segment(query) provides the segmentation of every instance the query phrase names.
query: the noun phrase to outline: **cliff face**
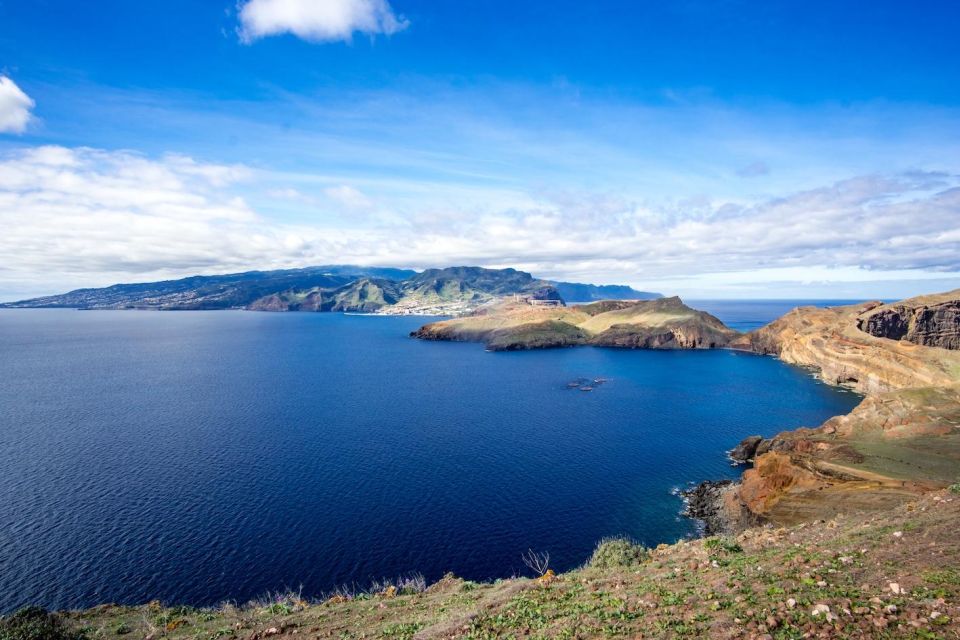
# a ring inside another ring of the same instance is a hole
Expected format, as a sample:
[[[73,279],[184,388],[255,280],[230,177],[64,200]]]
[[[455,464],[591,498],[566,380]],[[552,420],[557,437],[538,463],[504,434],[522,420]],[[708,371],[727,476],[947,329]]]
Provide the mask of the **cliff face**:
[[[828,308],[803,307],[794,310],[769,325],[735,340],[730,346],[765,354],[776,355],[786,362],[818,369],[822,378],[830,384],[843,384],[867,394],[920,386],[942,386],[952,384],[960,371],[960,358],[956,351],[928,347],[908,341],[876,336],[860,329],[873,314],[888,307],[879,303]],[[925,336],[950,334],[950,325],[927,322]],[[941,302],[958,305],[959,291],[925,299],[947,297]],[[900,306],[911,308],[915,303],[905,300]]]
[[[858,328],[873,336],[897,340],[904,340],[914,344],[939,347],[954,350],[960,349],[960,300],[953,299],[930,305],[920,304],[911,305],[899,304],[880,307],[858,318]]]
[[[743,473],[738,492],[739,502],[748,513],[779,523],[792,523],[857,510],[880,510],[913,498],[918,494],[945,486],[956,480],[960,462],[960,384],[945,388],[923,388],[889,392],[868,397],[848,415],[834,417],[815,429],[801,429],[780,434],[760,444],[754,467]]]
[[[785,432],[758,444],[754,467],[744,472],[734,507],[775,522],[786,523],[824,517],[847,510],[880,509],[915,497],[917,493],[948,485],[960,476],[960,353],[955,350],[960,290],[886,305],[880,303],[823,309],[809,307],[796,309],[771,324],[734,341],[733,346],[779,357],[787,362],[815,368],[827,383],[849,385],[867,395],[849,415],[834,417],[817,428]]]

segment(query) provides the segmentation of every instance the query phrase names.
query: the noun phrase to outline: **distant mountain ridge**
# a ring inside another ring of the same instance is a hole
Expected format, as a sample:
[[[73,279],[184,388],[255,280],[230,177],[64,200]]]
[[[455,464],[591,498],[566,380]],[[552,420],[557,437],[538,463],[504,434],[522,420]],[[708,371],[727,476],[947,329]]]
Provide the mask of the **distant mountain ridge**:
[[[248,272],[208,276],[193,276],[181,279],[148,283],[118,284],[107,287],[78,289],[67,293],[2,304],[0,308],[49,308],[195,310],[242,309],[265,311],[336,311],[370,313],[422,313],[455,314],[469,311],[483,304],[508,296],[517,295],[536,300],[554,300],[558,302],[588,302],[600,299],[649,299],[661,296],[617,285],[596,285],[542,280],[517,269],[491,269],[461,266],[417,272],[413,270],[342,265],[325,265],[298,269]]]

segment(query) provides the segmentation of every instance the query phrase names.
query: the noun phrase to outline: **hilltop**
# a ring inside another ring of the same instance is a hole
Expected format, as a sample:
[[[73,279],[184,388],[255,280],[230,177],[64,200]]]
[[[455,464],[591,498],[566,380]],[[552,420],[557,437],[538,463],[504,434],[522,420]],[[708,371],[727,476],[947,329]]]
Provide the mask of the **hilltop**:
[[[527,300],[510,300],[481,308],[468,316],[428,324],[411,334],[420,339],[483,342],[490,350],[514,350],[582,345],[607,346],[634,348],[715,348],[728,344],[737,334],[712,315],[688,307],[677,297],[645,301],[604,301],[570,307],[548,306]]]
[[[619,285],[598,285],[548,281],[514,269],[487,269],[479,267],[454,267],[417,272],[405,269],[364,267],[349,265],[327,265],[293,270],[258,271],[212,276],[199,276],[160,282],[113,285],[109,287],[80,289],[63,294],[0,304],[0,308],[69,308],[92,309],[204,310],[241,309],[263,311],[356,312],[365,313],[452,315],[467,313],[480,306],[513,295],[570,302],[592,301],[600,297],[659,298],[660,294],[638,291]]]

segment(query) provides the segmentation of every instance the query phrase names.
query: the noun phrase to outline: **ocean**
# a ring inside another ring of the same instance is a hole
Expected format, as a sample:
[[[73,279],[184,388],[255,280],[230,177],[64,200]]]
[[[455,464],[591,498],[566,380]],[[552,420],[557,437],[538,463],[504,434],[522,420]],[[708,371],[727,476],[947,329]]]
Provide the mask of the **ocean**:
[[[582,564],[602,537],[622,534],[651,545],[695,534],[694,523],[682,518],[676,490],[696,481],[736,477],[724,453],[745,436],[815,425],[856,405],[859,395],[822,384],[805,371],[766,357],[726,351],[671,352],[582,348],[491,354],[477,344],[420,342],[407,334],[429,319],[301,313],[2,310],[0,325],[0,613],[31,603],[61,609],[107,602],[140,603],[151,600],[198,605],[245,601],[282,588],[301,589],[304,596],[319,596],[340,585],[368,586],[373,579],[420,573],[432,581],[449,571],[475,581],[525,573],[520,554],[529,549],[549,552],[553,569],[562,571]],[[780,314],[783,303],[694,302],[738,328],[751,328]],[[607,380],[587,393],[567,386],[578,378]]]

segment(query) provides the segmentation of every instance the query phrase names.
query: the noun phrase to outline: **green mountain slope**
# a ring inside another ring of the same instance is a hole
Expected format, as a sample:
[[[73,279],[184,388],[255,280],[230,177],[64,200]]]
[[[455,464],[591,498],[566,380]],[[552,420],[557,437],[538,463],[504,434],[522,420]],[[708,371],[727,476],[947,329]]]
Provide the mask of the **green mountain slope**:
[[[286,291],[332,290],[342,287],[362,277],[372,276],[392,280],[410,277],[416,272],[389,268],[371,268],[346,265],[327,265],[300,269],[269,271],[254,271],[241,273],[209,276],[194,276],[182,279],[147,283],[119,284],[103,288],[83,288],[63,294],[3,304],[0,308],[70,308],[93,309],[155,309],[170,310],[243,308],[266,296]]]
[[[1,304],[0,308],[44,308],[192,310],[245,309],[264,311],[338,311],[456,315],[471,311],[484,304],[515,295],[537,300],[555,300],[561,303],[567,299],[560,290],[566,291],[572,301],[588,301],[605,292],[611,298],[657,296],[618,285],[602,286],[541,280],[524,271],[462,266],[416,272],[410,270],[346,265],[326,265],[300,269],[249,272],[209,276],[196,276],[175,280],[147,283],[119,284],[108,287],[78,289],[65,294]]]

